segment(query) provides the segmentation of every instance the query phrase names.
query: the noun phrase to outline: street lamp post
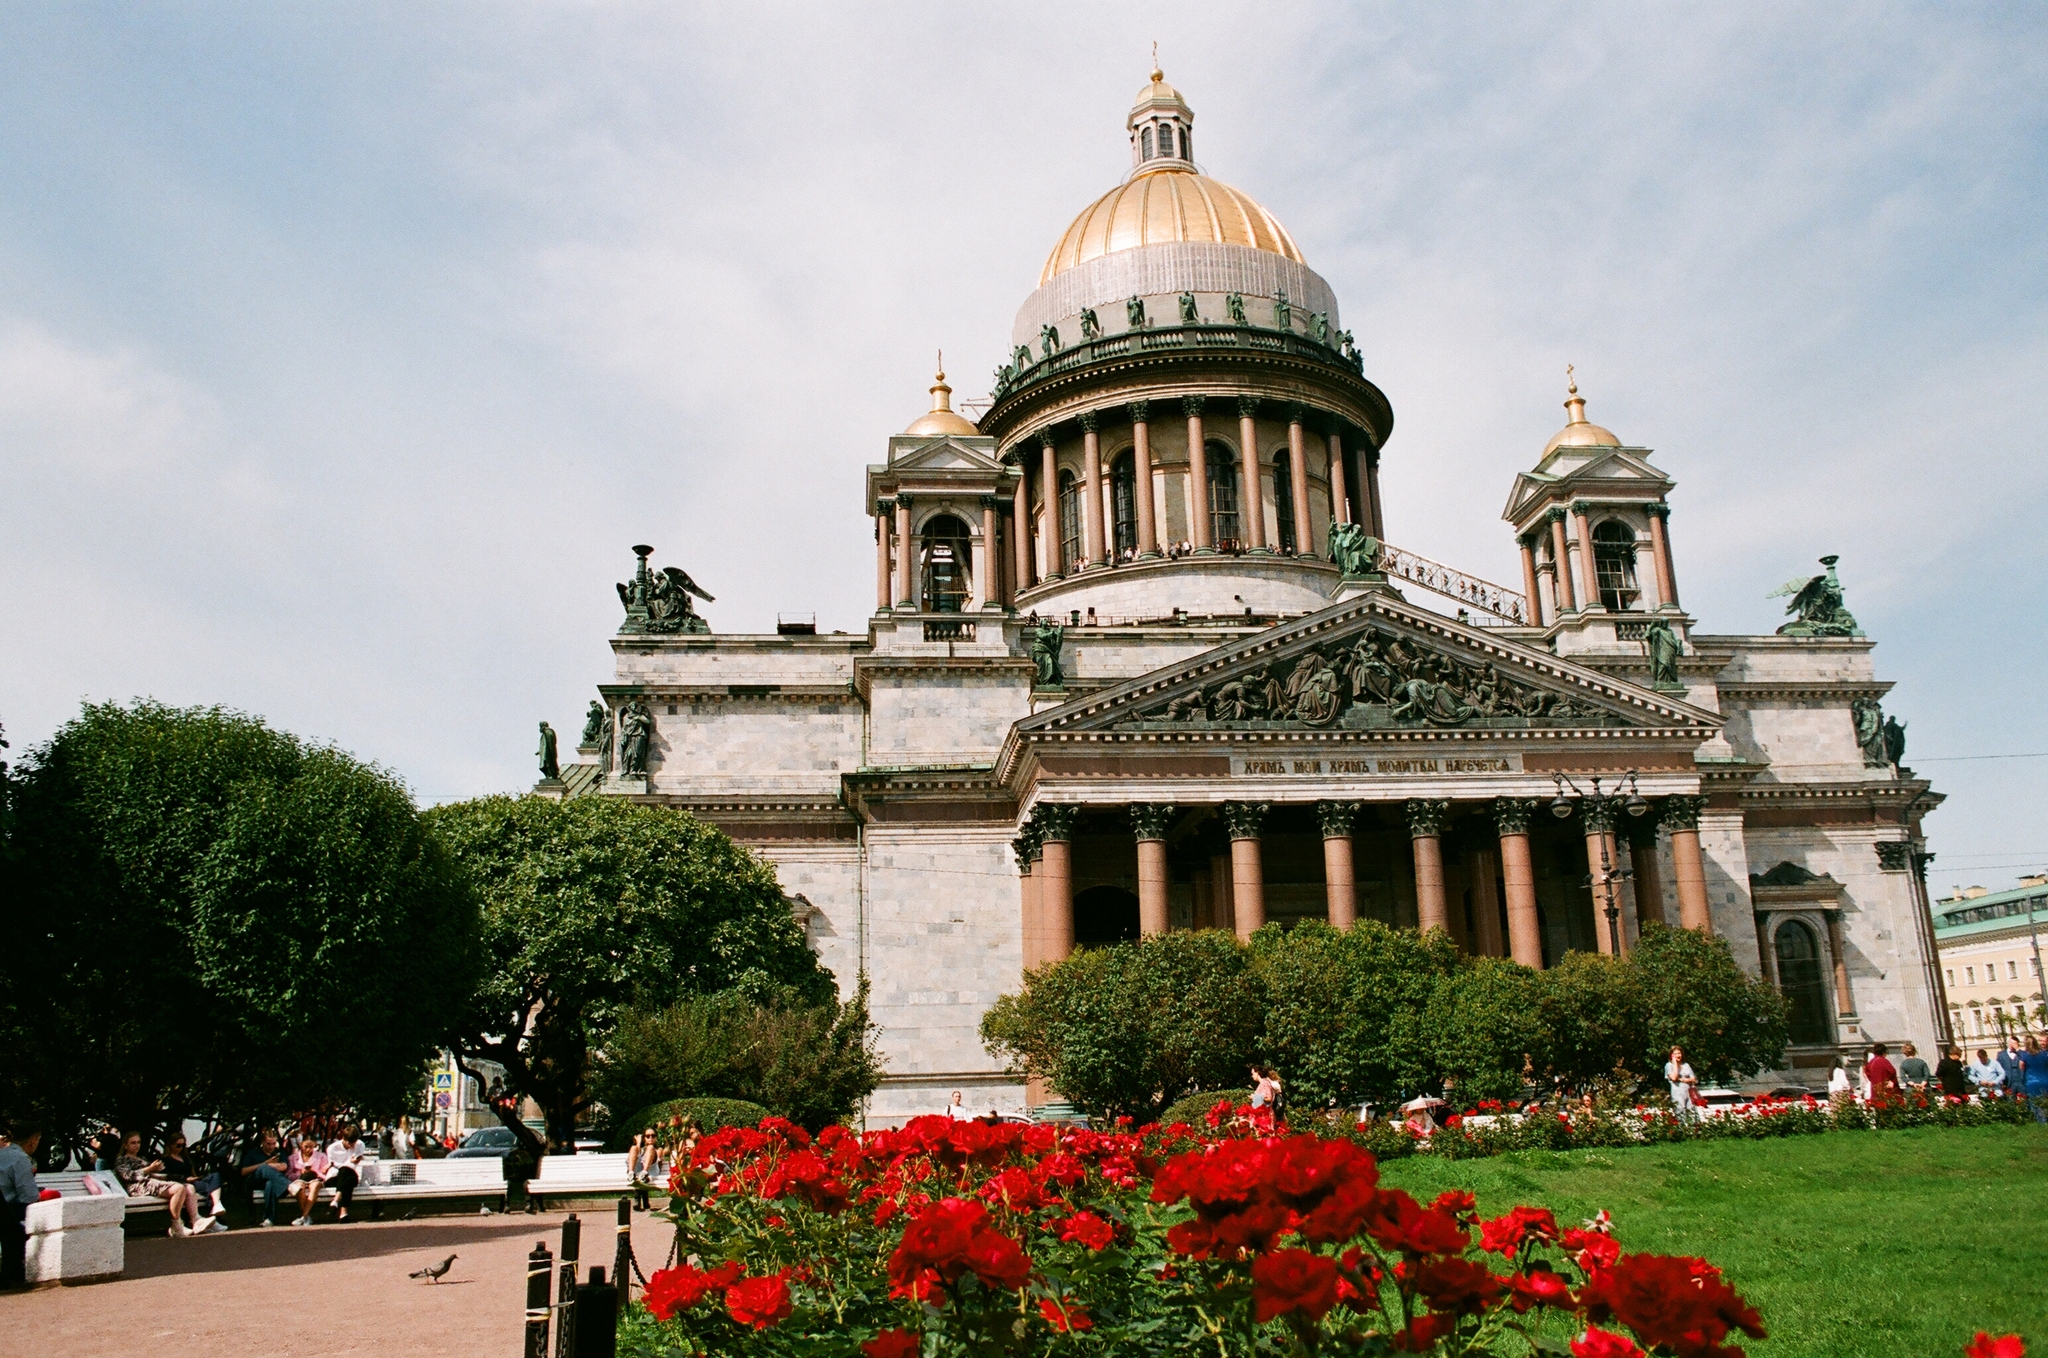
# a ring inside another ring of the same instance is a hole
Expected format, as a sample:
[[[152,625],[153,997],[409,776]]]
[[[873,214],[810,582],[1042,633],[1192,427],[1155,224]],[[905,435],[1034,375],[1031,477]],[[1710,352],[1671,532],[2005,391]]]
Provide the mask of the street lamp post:
[[[1553,773],[1556,795],[1549,807],[1554,817],[1567,820],[1578,808],[1601,813],[1617,805],[1631,818],[1639,818],[1649,810],[1649,805],[1637,788],[1638,771],[1632,769],[1616,781],[1614,792],[1604,792],[1600,776],[1592,777],[1592,793],[1586,793],[1567,774]],[[1589,859],[1588,885],[1600,893],[1608,926],[1611,955],[1619,957],[1622,951],[1617,885],[1635,876],[1631,867],[1616,867],[1609,854],[1607,834],[1600,833],[1600,858],[1596,873]],[[1611,821],[1611,816],[1602,816],[1603,820]]]

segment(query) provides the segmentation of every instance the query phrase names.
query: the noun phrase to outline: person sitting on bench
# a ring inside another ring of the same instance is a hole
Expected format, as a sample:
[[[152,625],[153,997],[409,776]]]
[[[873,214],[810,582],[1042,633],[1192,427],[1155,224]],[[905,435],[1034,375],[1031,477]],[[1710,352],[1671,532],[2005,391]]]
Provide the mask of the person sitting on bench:
[[[188,1148],[187,1138],[181,1133],[175,1133],[167,1144],[163,1157],[163,1177],[186,1184],[193,1193],[196,1207],[209,1218],[208,1231],[226,1231],[225,1208],[221,1198],[221,1176],[217,1173],[194,1174],[193,1157]]]
[[[291,1223],[295,1226],[310,1225],[320,1191],[329,1175],[330,1167],[328,1157],[320,1149],[316,1138],[307,1134],[301,1137],[298,1149],[292,1153],[286,1165],[292,1193],[299,1203],[300,1215]]]
[[[277,1133],[271,1129],[264,1129],[256,1143],[243,1147],[237,1162],[238,1174],[245,1188],[261,1187],[263,1194],[263,1211],[258,1226],[275,1226],[275,1212],[278,1202],[290,1194],[292,1184],[286,1152],[282,1149]]]
[[[167,1234],[173,1237],[186,1237],[202,1233],[197,1225],[196,1197],[188,1184],[163,1176],[164,1162],[160,1159],[145,1161],[142,1157],[142,1142],[140,1132],[129,1132],[123,1140],[120,1154],[113,1163],[115,1173],[131,1197],[156,1197],[165,1201],[171,1216],[171,1224]]]
[[[327,1147],[326,1154],[330,1168],[329,1178],[334,1186],[339,1207],[338,1223],[350,1223],[358,1220],[351,1212],[354,1191],[360,1182],[362,1163],[376,1158],[370,1146],[361,1139],[359,1126],[349,1123],[344,1127],[341,1137]]]

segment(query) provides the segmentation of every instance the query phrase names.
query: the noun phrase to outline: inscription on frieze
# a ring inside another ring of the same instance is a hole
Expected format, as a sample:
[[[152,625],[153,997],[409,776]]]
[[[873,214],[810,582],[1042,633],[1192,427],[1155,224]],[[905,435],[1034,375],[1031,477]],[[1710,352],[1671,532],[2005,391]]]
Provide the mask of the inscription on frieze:
[[[1283,758],[1232,756],[1232,775],[1239,777],[1404,777],[1469,776],[1524,772],[1520,754],[1494,756],[1406,756]]]

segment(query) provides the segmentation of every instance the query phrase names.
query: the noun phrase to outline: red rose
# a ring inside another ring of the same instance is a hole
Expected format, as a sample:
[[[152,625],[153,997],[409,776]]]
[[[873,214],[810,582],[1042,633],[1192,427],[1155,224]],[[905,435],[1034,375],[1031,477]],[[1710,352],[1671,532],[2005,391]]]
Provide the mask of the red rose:
[[[1455,1331],[1457,1317],[1446,1314],[1427,1314],[1413,1318],[1407,1327],[1392,1338],[1391,1347],[1396,1352],[1423,1352],[1431,1348],[1439,1339]]]
[[[1011,1167],[990,1178],[979,1190],[978,1196],[989,1203],[1004,1206],[1012,1210],[1027,1211],[1042,1204],[1043,1200],[1037,1182],[1023,1168]]]
[[[742,1275],[740,1264],[729,1262],[706,1272],[686,1263],[670,1269],[659,1270],[649,1278],[642,1298],[657,1319],[668,1320],[678,1311],[694,1308],[707,1296],[734,1283]]]
[[[1536,1307],[1570,1309],[1573,1303],[1569,1286],[1563,1277],[1547,1268],[1536,1268],[1526,1272],[1513,1275],[1506,1281],[1512,1297],[1511,1303],[1515,1312],[1522,1313]]]
[[[993,1229],[985,1229],[977,1232],[969,1247],[967,1258],[969,1265],[984,1284],[1014,1290],[1021,1289],[1029,1278],[1031,1261],[1015,1241]]]
[[[1590,1328],[1570,1344],[1570,1351],[1574,1358],[1644,1358],[1643,1351],[1624,1336],[1595,1328]]]
[[[1541,1208],[1517,1207],[1506,1215],[1481,1224],[1481,1249],[1511,1258],[1527,1239],[1556,1240],[1560,1232],[1551,1210]]]
[[[1255,1319],[1261,1325],[1283,1314],[1298,1313],[1317,1321],[1338,1303],[1338,1267],[1332,1259],[1298,1249],[1284,1249],[1260,1256],[1252,1265]]]
[[[1062,1332],[1084,1331],[1092,1328],[1092,1319],[1077,1305],[1064,1305],[1050,1298],[1039,1301],[1039,1313],[1053,1328]]]
[[[1505,1291],[1503,1284],[1482,1265],[1460,1258],[1450,1258],[1423,1263],[1415,1268],[1411,1276],[1414,1290],[1426,1298],[1432,1311],[1456,1314],[1474,1314],[1498,1300]]]
[[[1636,1254],[1622,1256],[1608,1269],[1592,1274],[1580,1298],[1590,1321],[1619,1320],[1651,1347],[1665,1346],[1687,1353],[1709,1353],[1735,1328],[1760,1339],[1764,1334],[1760,1316],[1720,1279],[1720,1272],[1702,1260],[1683,1257]]]
[[[764,1329],[788,1317],[793,1308],[785,1277],[780,1274],[765,1277],[745,1278],[729,1287],[725,1294],[727,1309],[735,1321],[758,1330]]]
[[[2025,1348],[2021,1336],[2015,1333],[1994,1338],[1987,1332],[1979,1331],[1964,1350],[1964,1358],[2024,1358]]]
[[[950,1197],[920,1212],[907,1227],[889,1263],[890,1276],[899,1283],[927,1268],[935,1271],[948,1282],[958,1278],[968,1267],[966,1255],[978,1228],[987,1226],[987,1210],[978,1203]]]
[[[1114,1227],[1110,1222],[1088,1211],[1080,1211],[1070,1217],[1056,1223],[1061,1241],[1081,1243],[1090,1250],[1101,1251],[1114,1241]]]
[[[869,1358],[916,1358],[921,1349],[921,1338],[916,1334],[900,1329],[882,1330],[861,1344],[861,1350]]]
[[[1384,1248],[1421,1256],[1461,1254],[1470,1244],[1470,1233],[1460,1226],[1452,1213],[1439,1208],[1422,1209],[1404,1190],[1379,1193],[1376,1216],[1367,1226],[1369,1233]]]

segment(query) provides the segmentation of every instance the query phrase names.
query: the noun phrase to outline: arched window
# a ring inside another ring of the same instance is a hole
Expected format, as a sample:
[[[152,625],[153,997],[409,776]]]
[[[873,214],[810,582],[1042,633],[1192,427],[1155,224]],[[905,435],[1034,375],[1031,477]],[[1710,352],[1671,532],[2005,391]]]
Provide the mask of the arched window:
[[[1787,920],[1775,932],[1775,949],[1779,987],[1789,1006],[1788,1038],[1794,1045],[1823,1045],[1834,1041],[1833,1025],[1827,1012],[1826,992],[1822,977],[1822,959],[1814,931],[1801,920]]]
[[[1110,474],[1113,529],[1113,560],[1121,561],[1136,553],[1137,545],[1135,465],[1133,453],[1126,451],[1112,461]]]
[[[1235,547],[1240,536],[1239,509],[1239,480],[1235,465],[1235,452],[1220,442],[1207,442],[1205,446],[1212,525],[1211,539],[1215,547],[1222,549]]]
[[[1160,132],[1160,141],[1161,155],[1165,157],[1172,157],[1176,156],[1175,147],[1175,129],[1170,123],[1161,127]]]
[[[1148,161],[1154,157],[1153,130],[1149,126],[1141,129],[1141,159]]]
[[[1290,453],[1285,449],[1274,456],[1273,496],[1278,526],[1278,551],[1293,554],[1299,550],[1292,495]]]
[[[1063,573],[1078,566],[1081,559],[1082,492],[1071,471],[1062,471],[1059,476],[1060,558],[1054,569]]]
[[[1596,526],[1593,532],[1593,545],[1596,579],[1603,605],[1611,611],[1626,611],[1634,608],[1640,597],[1635,568],[1636,538],[1633,528],[1617,520],[1607,520]]]
[[[952,613],[963,611],[971,594],[970,568],[972,557],[969,529],[962,520],[950,514],[940,514],[927,521],[922,532],[920,552],[923,607],[926,611]]]

